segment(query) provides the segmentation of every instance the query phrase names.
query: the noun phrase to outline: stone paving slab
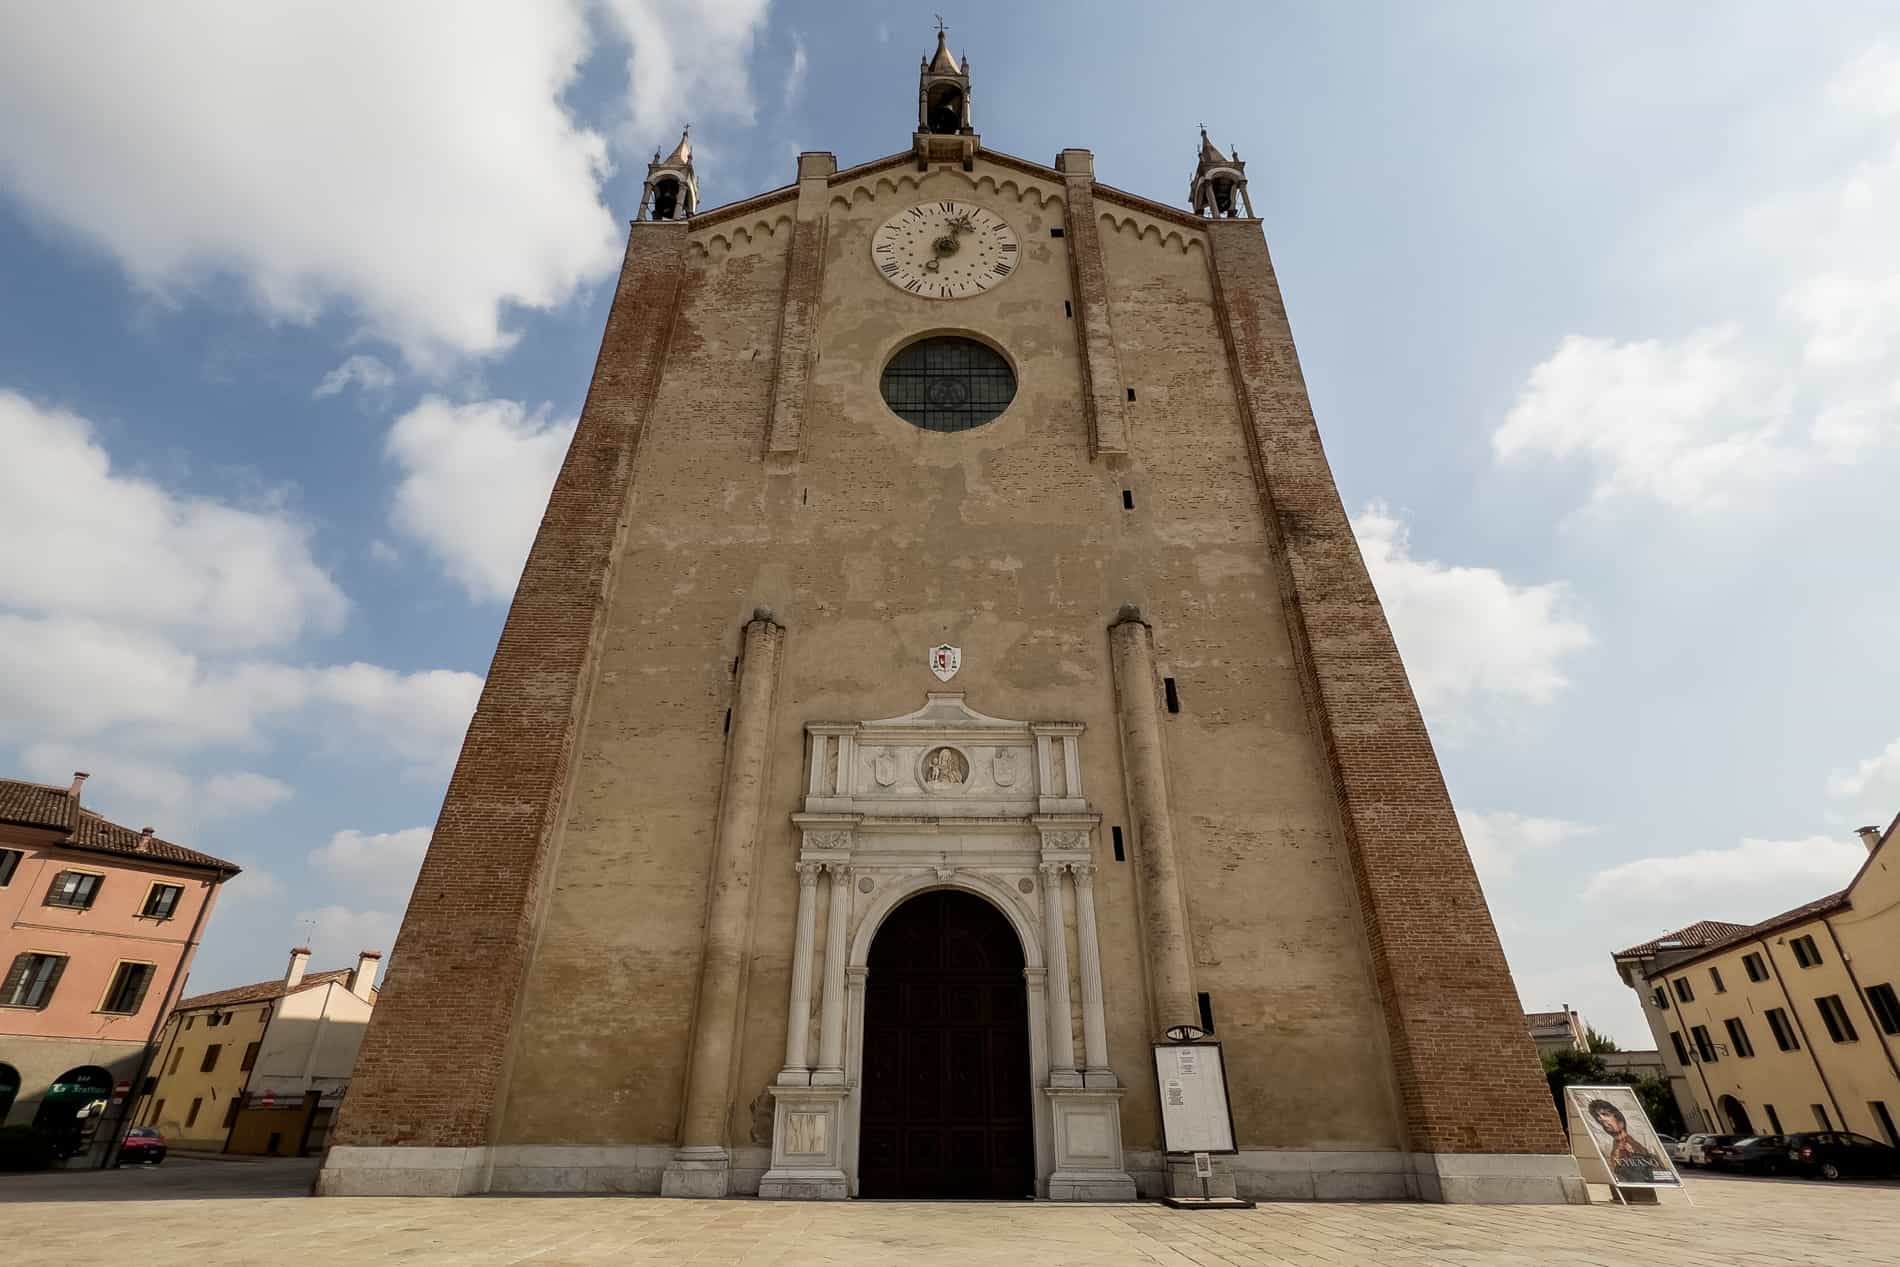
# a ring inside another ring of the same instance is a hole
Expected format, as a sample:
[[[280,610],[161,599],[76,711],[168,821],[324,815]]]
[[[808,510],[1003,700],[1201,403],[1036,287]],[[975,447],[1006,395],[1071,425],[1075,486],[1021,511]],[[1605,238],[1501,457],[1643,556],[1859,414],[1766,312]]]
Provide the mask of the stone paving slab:
[[[302,1196],[314,1172],[308,1162],[232,1167],[186,1161],[147,1171],[0,1177],[0,1262],[19,1266],[212,1267],[223,1264],[435,1264],[562,1267],[612,1263],[804,1267],[1270,1267],[1361,1264],[1393,1266],[1531,1264],[1547,1267],[1671,1267],[1675,1265],[1900,1264],[1900,1186],[1700,1177],[1689,1180],[1688,1195],[1666,1194],[1660,1207],[1487,1207],[1365,1203],[1268,1204],[1251,1211],[1185,1212],[1149,1204],[1082,1206],[1018,1203],[838,1203],[708,1202],[639,1197],[503,1197],[448,1199],[312,1199]]]

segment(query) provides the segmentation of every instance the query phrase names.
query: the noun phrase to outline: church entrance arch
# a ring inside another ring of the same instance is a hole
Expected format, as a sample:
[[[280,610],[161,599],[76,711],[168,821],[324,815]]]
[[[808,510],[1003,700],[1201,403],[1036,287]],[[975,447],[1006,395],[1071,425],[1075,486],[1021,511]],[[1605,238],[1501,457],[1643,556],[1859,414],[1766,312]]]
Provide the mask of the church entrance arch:
[[[860,1125],[860,1194],[869,1197],[1034,1197],[1035,1187],[1029,1028],[1022,946],[1007,919],[984,899],[955,889],[934,889],[904,901],[879,928],[870,950],[864,1007],[863,1096]]]
[[[1748,1112],[1741,1102],[1731,1095],[1723,1095],[1717,1103],[1731,1131],[1740,1135],[1749,1135],[1753,1133],[1752,1125]]]

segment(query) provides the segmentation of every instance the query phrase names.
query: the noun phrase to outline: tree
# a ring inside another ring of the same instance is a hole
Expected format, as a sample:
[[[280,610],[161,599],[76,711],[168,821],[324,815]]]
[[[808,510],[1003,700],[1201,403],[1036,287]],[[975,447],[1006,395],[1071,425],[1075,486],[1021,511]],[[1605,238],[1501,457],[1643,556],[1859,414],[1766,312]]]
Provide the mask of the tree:
[[[1651,1075],[1635,1079],[1634,1086],[1636,1093],[1655,1129],[1660,1133],[1681,1137],[1687,1133],[1677,1102],[1665,1076]]]
[[[1590,1026],[1586,1025],[1586,1051],[1590,1053],[1616,1053],[1622,1050],[1614,1040]]]

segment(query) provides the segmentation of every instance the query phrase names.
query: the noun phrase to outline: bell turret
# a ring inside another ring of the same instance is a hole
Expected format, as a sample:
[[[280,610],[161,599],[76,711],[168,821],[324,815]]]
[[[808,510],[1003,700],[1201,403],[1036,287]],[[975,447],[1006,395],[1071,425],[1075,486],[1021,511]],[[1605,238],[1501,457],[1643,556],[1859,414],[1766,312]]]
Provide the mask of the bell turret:
[[[917,131],[913,137],[920,170],[932,162],[957,161],[970,170],[979,141],[972,124],[969,63],[967,57],[960,62],[949,50],[946,30],[939,24],[935,54],[921,60]]]
[[[1197,165],[1190,187],[1190,204],[1197,215],[1218,218],[1240,218],[1244,207],[1245,218],[1254,218],[1245,175],[1245,167],[1236,150],[1224,156],[1211,141],[1204,125],[1200,131],[1201,142]]]
[[[699,199],[688,126],[671,153],[662,159],[657,148],[649,165],[640,205],[639,219],[664,220],[683,220],[690,217],[697,209]]]

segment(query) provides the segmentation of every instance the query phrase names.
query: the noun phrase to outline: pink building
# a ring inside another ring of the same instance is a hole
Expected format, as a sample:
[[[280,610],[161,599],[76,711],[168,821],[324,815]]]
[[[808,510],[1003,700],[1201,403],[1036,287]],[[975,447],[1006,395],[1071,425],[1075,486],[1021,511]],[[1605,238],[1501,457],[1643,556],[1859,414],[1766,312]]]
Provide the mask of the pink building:
[[[103,1160],[132,1083],[145,1073],[144,1062],[169,1007],[175,1002],[222,883],[240,870],[230,863],[114,823],[81,806],[82,772],[66,788],[0,779],[0,1006],[0,1125],[32,1123],[54,1135],[65,1151],[96,1165]]]

